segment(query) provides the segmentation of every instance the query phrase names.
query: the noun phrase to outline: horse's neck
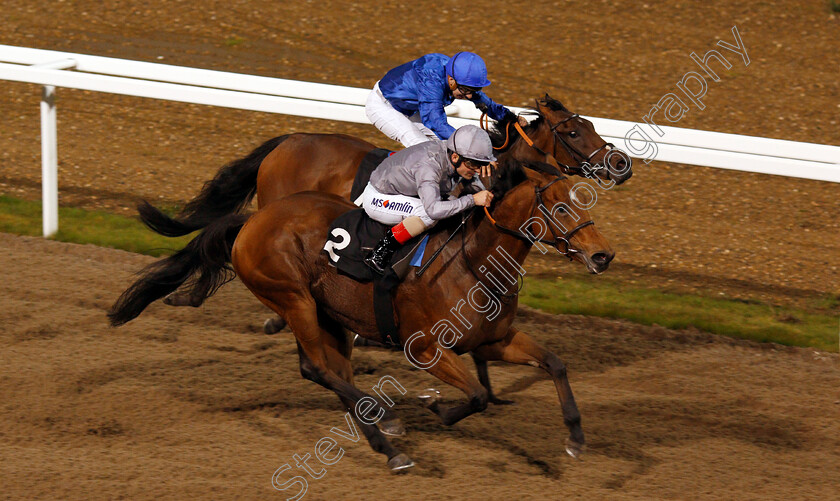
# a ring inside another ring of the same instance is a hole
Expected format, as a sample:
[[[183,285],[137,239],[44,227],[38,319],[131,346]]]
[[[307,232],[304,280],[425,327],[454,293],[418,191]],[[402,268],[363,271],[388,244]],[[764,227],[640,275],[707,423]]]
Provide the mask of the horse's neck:
[[[480,262],[484,261],[500,247],[521,266],[527,256],[531,246],[530,242],[498,230],[487,217],[481,217],[479,222],[473,226],[474,235],[467,250],[471,259]],[[532,186],[530,182],[525,182],[509,191],[492,214],[497,223],[512,229],[516,230],[532,216],[533,200],[528,200],[523,192],[528,191]]]
[[[495,255],[498,263],[499,248],[503,249],[506,262],[512,259],[520,268],[532,245],[522,238],[518,238],[500,231],[481,213],[476,212],[461,231],[463,235],[456,235],[447,246],[449,247],[439,258],[443,264],[454,260],[457,264],[444,270],[445,274],[453,273],[457,276],[470,275],[475,272],[480,273],[491,255]],[[518,204],[507,196],[493,213],[505,219],[499,223],[516,229],[530,217],[529,212],[533,204],[527,201]],[[427,245],[431,248],[441,247],[448,236],[448,232],[441,232]],[[429,273],[426,277],[433,281],[439,280],[437,273]],[[476,211],[482,210],[475,207]],[[517,205],[524,207],[513,207]]]
[[[538,128],[527,132],[528,138],[533,143],[533,147],[520,133],[513,142],[510,147],[503,155],[509,155],[519,160],[545,161],[540,151],[541,150],[548,154],[552,154],[549,150],[553,146],[546,141],[545,134]]]
[[[552,164],[552,160],[556,161],[559,165],[554,165],[562,171],[567,170],[560,167],[562,165],[574,165],[575,161],[564,148],[560,148],[559,151],[555,151],[555,146],[553,134],[548,128],[547,123],[543,122],[539,127],[527,132],[529,138],[533,143],[533,147],[529,144],[522,135],[518,135],[516,139],[508,150],[502,155],[510,155],[519,160],[528,160]],[[560,158],[556,157],[559,153]],[[546,157],[540,151],[545,153]]]

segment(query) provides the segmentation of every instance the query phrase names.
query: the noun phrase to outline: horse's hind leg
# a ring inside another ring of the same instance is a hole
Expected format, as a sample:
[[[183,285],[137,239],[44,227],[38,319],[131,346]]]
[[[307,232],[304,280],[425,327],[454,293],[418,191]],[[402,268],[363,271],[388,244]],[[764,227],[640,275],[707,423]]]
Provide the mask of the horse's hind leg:
[[[339,394],[339,398],[362,432],[373,450],[389,457],[388,466],[392,471],[399,471],[414,466],[413,461],[405,454],[399,452],[389,441],[376,425],[372,425],[361,421],[355,411],[356,401]],[[328,366],[343,379],[352,385],[353,373],[349,358],[349,350],[345,352],[341,349],[342,340],[339,342],[336,350],[327,349]],[[311,370],[311,362],[298,342],[298,350],[301,366],[301,372],[308,380],[313,378],[308,374]],[[379,421],[377,425],[383,422]]]
[[[566,443],[566,450],[571,456],[576,457],[583,451],[584,443],[584,435],[582,431],[580,414],[575,402],[567,376],[565,365],[557,356],[540,345],[528,335],[511,327],[506,337],[498,342],[481,346],[475,350],[478,356],[486,360],[501,360],[516,364],[538,366],[548,372],[554,381],[561,405],[564,422],[570,431],[570,435]]]
[[[193,294],[192,290],[186,291],[175,291],[163,298],[162,302],[167,305],[179,307],[180,306],[185,306],[198,307],[202,305],[205,299],[206,298]]]
[[[328,356],[328,362],[335,372],[348,383],[355,386],[352,367],[350,361],[355,343],[354,339],[355,335],[345,329],[337,322],[323,313],[319,311],[319,326],[331,335],[325,338],[325,345]],[[384,405],[381,398],[374,397],[379,403],[380,407],[383,411],[382,418],[375,424],[386,436],[405,436],[405,429],[401,421],[390,407]]]
[[[172,306],[185,306],[198,307],[202,305],[207,298],[216,283],[211,275],[204,273],[199,273],[197,279],[185,290],[177,290],[169,294],[162,300],[164,304]]]

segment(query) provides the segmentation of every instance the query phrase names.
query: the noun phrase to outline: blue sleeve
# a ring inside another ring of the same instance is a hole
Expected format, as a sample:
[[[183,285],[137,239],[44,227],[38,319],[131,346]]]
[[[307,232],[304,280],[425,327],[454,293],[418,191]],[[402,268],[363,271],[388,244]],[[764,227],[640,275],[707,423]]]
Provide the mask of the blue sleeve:
[[[440,80],[440,71],[424,69],[417,70],[418,80],[417,78],[419,112],[423,124],[430,129],[442,140],[447,139],[456,129],[448,124],[447,118],[444,109],[444,89],[445,83]]]
[[[495,102],[491,99],[482,91],[478,91],[473,96],[472,102],[475,104],[478,109],[486,113],[494,120],[499,121],[509,114],[514,114],[509,109]]]

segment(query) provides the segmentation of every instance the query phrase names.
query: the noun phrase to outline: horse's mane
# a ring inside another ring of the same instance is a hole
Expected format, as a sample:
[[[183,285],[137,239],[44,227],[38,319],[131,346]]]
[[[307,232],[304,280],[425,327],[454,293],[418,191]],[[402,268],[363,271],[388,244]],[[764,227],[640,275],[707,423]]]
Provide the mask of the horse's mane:
[[[527,180],[527,176],[523,168],[522,163],[512,158],[505,158],[499,162],[492,177],[491,191],[498,201],[508,192],[516,186]]]
[[[505,153],[520,135],[513,126],[517,119],[516,115],[509,115],[497,122],[487,131],[495,148],[499,148],[504,144],[510,133],[510,139],[505,147],[495,151],[498,153]],[[546,94],[544,98],[538,100],[540,104],[554,111],[562,111],[572,113],[558,100],[553,98]],[[545,119],[542,115],[538,115],[538,118],[530,122],[524,129],[527,134],[535,130],[542,124]],[[531,107],[529,109],[536,113],[538,109]]]
[[[527,168],[540,172],[565,178],[557,168],[544,162],[530,161],[523,162],[512,158],[505,158],[499,162],[495,171],[492,177],[492,184],[490,189],[494,196],[494,203],[501,200],[505,194],[528,179],[528,176],[524,169]]]
[[[553,98],[546,94],[544,98],[540,102],[549,108],[553,111],[563,111],[568,113],[572,112],[566,108],[559,100]]]

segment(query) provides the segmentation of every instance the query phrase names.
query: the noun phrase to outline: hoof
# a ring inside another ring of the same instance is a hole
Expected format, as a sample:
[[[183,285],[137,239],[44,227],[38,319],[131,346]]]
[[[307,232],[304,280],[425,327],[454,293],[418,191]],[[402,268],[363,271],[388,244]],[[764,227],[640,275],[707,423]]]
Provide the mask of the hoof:
[[[392,472],[396,473],[400,473],[414,466],[413,462],[405,453],[401,453],[388,460],[388,466]]]
[[[268,319],[264,322],[263,329],[265,334],[275,334],[283,330],[287,325],[286,321],[278,316]]]
[[[572,457],[579,460],[585,449],[585,445],[577,442],[571,439],[572,438],[567,438],[565,448],[566,452]]]
[[[440,392],[433,388],[426,388],[421,394],[417,395],[421,402],[425,407],[430,408],[436,404],[440,397]]]
[[[400,437],[405,435],[406,433],[405,429],[402,423],[399,419],[394,419],[390,421],[378,421],[377,426],[381,432],[387,436],[396,437]]]
[[[197,307],[202,305],[203,301],[199,299],[193,299],[192,295],[188,293],[175,291],[166,296],[162,301],[165,304],[178,307],[185,306]]]
[[[516,401],[500,399],[494,396],[493,396],[489,398],[489,402],[495,405],[514,405]]]

